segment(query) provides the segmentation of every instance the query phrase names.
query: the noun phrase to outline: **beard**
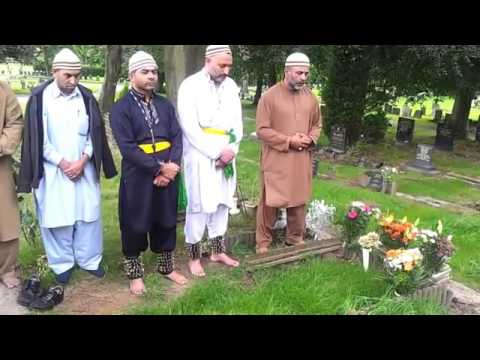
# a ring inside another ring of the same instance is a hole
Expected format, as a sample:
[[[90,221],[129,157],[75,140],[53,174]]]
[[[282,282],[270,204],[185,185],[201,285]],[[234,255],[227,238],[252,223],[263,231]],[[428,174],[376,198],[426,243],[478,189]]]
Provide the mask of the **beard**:
[[[217,84],[221,84],[227,77],[227,75],[218,75],[216,76],[212,76],[212,81]]]

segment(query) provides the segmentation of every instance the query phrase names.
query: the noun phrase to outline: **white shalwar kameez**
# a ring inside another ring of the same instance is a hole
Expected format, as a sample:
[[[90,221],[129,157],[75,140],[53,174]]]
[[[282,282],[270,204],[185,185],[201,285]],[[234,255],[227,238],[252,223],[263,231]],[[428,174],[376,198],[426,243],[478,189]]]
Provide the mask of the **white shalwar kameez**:
[[[93,153],[93,149],[89,132],[89,118],[86,112],[84,101],[78,87],[69,95],[62,94],[55,80],[44,90],[43,99],[43,117],[44,139],[43,147],[44,165],[44,174],[39,184],[39,188],[34,192],[41,233],[49,265],[56,274],[60,274],[72,268],[76,263],[85,270],[97,270],[102,259],[103,243],[100,203],[100,187],[92,161],[88,161],[83,174],[78,181],[71,181],[58,166],[62,159],[69,161],[79,160],[84,152],[90,159]]]
[[[235,175],[227,180],[222,169],[216,167],[216,160],[220,157],[222,150],[228,146],[238,155],[239,145],[243,135],[242,111],[239,95],[240,90],[233,80],[227,77],[218,87],[211,79],[207,71],[203,70],[189,77],[181,84],[178,94],[178,106],[179,122],[183,132],[183,152],[185,183],[188,201],[185,228],[186,244],[197,244],[201,239],[207,226],[209,239],[224,235],[227,231],[228,221],[228,211],[233,205],[233,199],[236,188],[236,177],[235,160],[233,164]],[[210,128],[228,131],[233,130],[237,141],[229,145],[229,136],[206,133],[201,129]]]

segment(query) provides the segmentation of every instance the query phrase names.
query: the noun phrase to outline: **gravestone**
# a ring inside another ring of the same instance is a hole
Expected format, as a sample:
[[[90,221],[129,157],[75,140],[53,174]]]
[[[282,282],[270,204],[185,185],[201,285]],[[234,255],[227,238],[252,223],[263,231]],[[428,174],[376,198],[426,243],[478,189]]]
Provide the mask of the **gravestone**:
[[[420,110],[416,110],[414,114],[414,118],[421,118],[422,116],[422,111]]]
[[[369,177],[367,187],[375,191],[380,192],[382,191],[383,187],[384,180],[381,171],[377,170],[371,170],[366,173]]]
[[[330,142],[330,147],[333,152],[340,153],[345,153],[346,149],[346,130],[344,127],[338,126],[334,126],[332,129],[331,137]]]
[[[453,151],[454,143],[454,136],[453,129],[448,127],[448,123],[444,123],[444,124],[441,123],[437,125],[435,144],[435,148],[445,151]]]
[[[430,173],[439,173],[436,169],[433,164],[432,159],[433,145],[417,144],[416,155],[415,161],[411,162],[412,163],[407,164],[407,169],[412,170],[425,172]]]
[[[401,116],[404,117],[411,117],[411,115],[412,109],[408,106],[404,106],[403,108],[402,106],[401,112]]]
[[[400,108],[396,107],[393,107],[392,109],[392,113],[395,115],[400,115]]]
[[[442,121],[442,114],[443,114],[442,110],[436,110],[434,115],[434,119],[433,120],[438,123]]]
[[[400,117],[398,121],[396,137],[396,141],[403,144],[410,143],[412,143],[415,124],[415,120],[406,118]]]

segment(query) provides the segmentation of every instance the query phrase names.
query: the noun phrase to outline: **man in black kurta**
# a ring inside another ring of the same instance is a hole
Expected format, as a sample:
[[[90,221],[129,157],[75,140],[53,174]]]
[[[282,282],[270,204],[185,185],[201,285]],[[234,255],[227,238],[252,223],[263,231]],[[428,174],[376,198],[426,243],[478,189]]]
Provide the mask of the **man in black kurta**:
[[[143,280],[144,273],[141,253],[147,250],[149,237],[151,250],[158,255],[158,272],[177,283],[182,284],[186,283],[186,278],[174,271],[173,254],[176,244],[178,181],[182,155],[182,133],[178,123],[173,105],[166,99],[153,93],[158,81],[157,65],[151,55],[138,51],[130,60],[129,65],[130,91],[113,106],[110,119],[112,130],[122,155],[122,172],[119,193],[119,219],[122,236],[122,249],[124,257],[124,266],[128,276],[132,293],[138,295],[145,291]]]

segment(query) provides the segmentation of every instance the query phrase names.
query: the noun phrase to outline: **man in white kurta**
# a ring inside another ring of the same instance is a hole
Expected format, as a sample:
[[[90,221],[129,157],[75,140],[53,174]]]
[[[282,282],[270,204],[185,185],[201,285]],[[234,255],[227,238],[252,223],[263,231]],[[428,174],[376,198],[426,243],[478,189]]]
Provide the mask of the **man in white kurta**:
[[[74,53],[66,49],[57,55],[53,64],[55,81],[47,86],[43,94],[43,138],[44,174],[34,194],[42,237],[49,265],[55,274],[59,283],[67,284],[75,264],[99,277],[104,277],[104,272],[100,264],[102,257],[102,234],[100,200],[100,186],[92,160],[93,150],[89,127],[89,119],[81,92],[77,88],[80,62]],[[59,76],[64,69],[77,78],[66,80]]]
[[[224,238],[228,225],[228,211],[233,205],[233,199],[236,187],[236,177],[235,160],[243,134],[242,114],[238,87],[228,75],[232,65],[232,55],[228,45],[210,45],[206,51],[205,68],[184,80],[180,87],[178,95],[178,104],[179,122],[183,132],[183,154],[186,190],[188,201],[185,228],[185,238],[187,250],[190,257],[189,266],[191,273],[196,276],[206,276],[199,260],[202,252],[200,246],[206,227],[212,250],[211,261],[224,263],[228,266],[236,267],[240,264],[225,254]],[[233,169],[233,176],[226,175],[226,168]]]

